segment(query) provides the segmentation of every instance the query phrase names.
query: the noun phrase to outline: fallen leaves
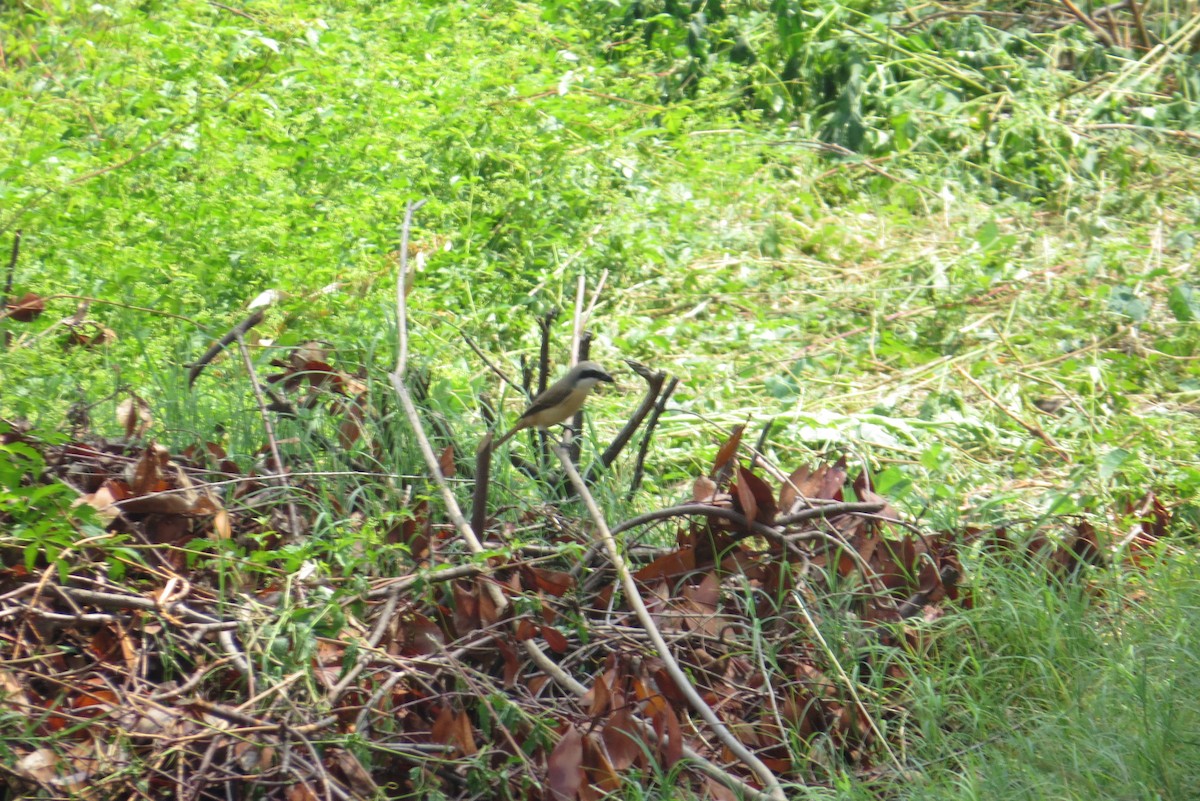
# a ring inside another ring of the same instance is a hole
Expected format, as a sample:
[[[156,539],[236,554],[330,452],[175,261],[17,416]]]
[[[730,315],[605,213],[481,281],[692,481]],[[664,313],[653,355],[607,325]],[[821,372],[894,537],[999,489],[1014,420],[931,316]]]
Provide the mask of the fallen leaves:
[[[448,766],[484,763],[497,769],[497,795],[589,801],[617,791],[633,772],[668,771],[690,752],[719,765],[731,762],[664,667],[603,564],[582,565],[547,552],[494,547],[485,560],[467,565],[428,502],[417,501],[380,537],[382,545],[405,548],[411,572],[365,592],[325,581],[313,569],[290,577],[238,569],[236,590],[225,584],[233,575],[186,556],[198,542],[270,541],[270,504],[254,474],[229,482],[237,467],[218,443],[200,443],[179,455],[154,442],[137,446],[122,443],[76,442],[45,449],[54,474],[74,487],[110,530],[141,542],[144,565],[131,560],[124,585],[110,579],[105,551],[81,538],[69,571],[53,570],[53,553],[0,570],[0,633],[16,668],[0,671],[0,695],[34,724],[33,737],[18,749],[14,774],[29,787],[60,794],[147,777],[154,789],[189,794],[214,776],[274,781],[285,798],[323,798],[329,782],[350,798],[369,798],[387,783],[412,793],[431,782],[453,797],[460,779]],[[973,601],[960,587],[964,544],[1040,565],[1057,581],[1113,555],[1095,526],[1083,519],[1018,543],[1006,531],[927,532],[903,521],[863,474],[851,478],[843,461],[801,468],[775,480],[741,462],[727,442],[709,476],[696,479],[690,503],[618,528],[635,544],[646,525],[667,525],[673,542],[644,556],[634,575],[643,599],[694,686],[726,727],[784,781],[816,781],[836,748],[839,770],[874,772],[889,752],[879,720],[904,718],[904,675],[880,660],[887,647],[921,648],[928,624]],[[1166,536],[1171,513],[1149,494],[1122,510],[1129,527],[1119,546],[1139,560]],[[579,700],[549,678],[528,656],[534,646],[588,689]],[[136,440],[152,422],[145,402],[131,396],[120,405],[118,421]],[[351,386],[324,369],[315,344],[291,366],[326,387]],[[712,777],[683,771],[677,780],[700,797],[731,797]],[[883,680],[865,705],[848,676],[874,672]],[[185,767],[185,777],[144,769],[170,759]],[[816,632],[833,624],[848,638],[828,645]],[[387,747],[364,753],[345,746],[349,737]],[[497,586],[511,603],[502,614],[486,587]],[[455,465],[448,447],[439,461],[448,473]]]

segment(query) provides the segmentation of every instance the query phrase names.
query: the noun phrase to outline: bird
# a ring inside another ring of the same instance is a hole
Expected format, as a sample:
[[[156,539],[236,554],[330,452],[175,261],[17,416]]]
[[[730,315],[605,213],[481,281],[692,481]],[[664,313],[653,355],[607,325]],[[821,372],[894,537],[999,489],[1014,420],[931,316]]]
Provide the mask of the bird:
[[[536,396],[512,428],[499,439],[492,447],[498,447],[522,430],[533,427],[543,429],[564,422],[581,408],[591,390],[600,382],[615,383],[613,378],[598,364],[592,361],[583,361],[574,366],[560,379]]]

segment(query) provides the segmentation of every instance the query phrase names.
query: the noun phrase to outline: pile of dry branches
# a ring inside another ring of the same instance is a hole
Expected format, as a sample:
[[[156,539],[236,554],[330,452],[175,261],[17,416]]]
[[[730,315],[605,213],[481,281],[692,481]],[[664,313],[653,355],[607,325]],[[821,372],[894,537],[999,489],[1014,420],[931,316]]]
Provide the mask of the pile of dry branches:
[[[404,290],[399,291],[400,359],[391,379],[443,503],[409,502],[405,521],[386,534],[412,557],[402,575],[339,583],[309,564],[288,571],[196,543],[257,540],[259,557],[305,530],[303,511],[287,501],[293,492],[321,492],[301,475],[242,476],[215,446],[178,455],[161,448],[95,441],[50,446],[14,429],[3,442],[39,452],[49,469],[25,479],[30,488],[68,485],[102,514],[101,527],[80,525],[76,540],[53,547],[0,547],[0,692],[5,700],[4,732],[15,759],[2,768],[21,792],[42,796],[220,799],[228,798],[343,799],[439,792],[449,797],[595,799],[631,780],[679,781],[704,798],[784,797],[786,783],[812,783],[839,771],[898,776],[906,769],[895,747],[905,710],[907,676],[896,656],[930,646],[916,621],[936,619],[959,595],[958,547],[978,534],[934,535],[904,521],[874,492],[866,473],[851,477],[844,462],[785,472],[768,465],[735,434],[721,447],[710,474],[696,478],[691,502],[611,525],[594,502],[566,444],[553,451],[588,516],[573,520],[552,509],[526,512],[522,522],[542,532],[542,545],[513,546],[480,495],[469,523],[444,477],[452,462],[430,445],[408,384]],[[1094,531],[1079,524],[1060,545],[1034,544],[1065,569],[1101,558]],[[1167,513],[1156,506],[1142,535],[1156,537]],[[482,484],[491,454],[485,442],[476,479]]]

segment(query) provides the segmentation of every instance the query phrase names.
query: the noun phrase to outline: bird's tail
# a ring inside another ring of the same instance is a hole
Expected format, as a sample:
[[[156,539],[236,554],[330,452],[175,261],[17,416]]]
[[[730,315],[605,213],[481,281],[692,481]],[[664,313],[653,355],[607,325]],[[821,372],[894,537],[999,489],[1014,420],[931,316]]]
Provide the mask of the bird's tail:
[[[520,426],[514,426],[499,439],[491,445],[494,450],[510,439],[524,427]]]

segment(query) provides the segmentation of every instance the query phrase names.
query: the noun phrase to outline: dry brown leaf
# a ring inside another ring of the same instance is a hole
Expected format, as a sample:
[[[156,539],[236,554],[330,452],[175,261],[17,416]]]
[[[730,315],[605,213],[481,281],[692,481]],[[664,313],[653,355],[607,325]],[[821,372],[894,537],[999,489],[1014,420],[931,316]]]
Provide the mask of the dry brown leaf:
[[[500,613],[490,593],[483,591],[480,582],[477,578],[476,583],[480,590],[478,594],[478,600],[479,618],[482,626],[491,628],[500,618]]]
[[[338,432],[339,443],[343,449],[349,449],[362,438],[363,428],[358,420],[351,416],[349,416],[339,425]]]
[[[738,478],[734,485],[733,495],[737,499],[739,511],[750,521],[755,521],[758,517],[758,505],[753,490],[744,479],[747,471],[738,467]]]
[[[284,791],[286,801],[320,801],[319,797],[315,794],[314,790],[305,784],[295,784],[286,788]]]
[[[570,573],[533,566],[522,567],[522,574],[532,577],[532,585],[540,590],[556,597],[562,597],[576,584]]]
[[[460,637],[480,628],[480,618],[478,586],[474,581],[468,582],[456,581],[451,584],[452,593],[454,598],[454,609],[452,617],[455,631]]]
[[[169,489],[162,475],[162,466],[169,461],[169,453],[166,448],[152,441],[147,445],[139,459],[133,464],[126,477],[133,495],[138,496]]]
[[[547,798],[551,801],[573,801],[577,797],[584,778],[582,767],[583,739],[581,734],[573,725],[569,727],[548,757]]]
[[[443,705],[431,728],[430,737],[433,742],[442,745],[454,745],[455,731],[456,724],[454,712],[449,705]]]
[[[116,504],[118,499],[114,494],[115,485],[110,481],[101,486],[96,492],[82,495],[77,502],[86,504],[95,509],[99,516],[106,524],[110,523],[120,516],[120,509]]]
[[[456,468],[454,458],[454,449],[452,445],[446,447],[439,456],[438,465],[443,476],[447,478],[453,478],[456,473]]]
[[[213,519],[213,531],[218,540],[229,540],[232,536],[232,529],[228,511],[222,508],[217,510]]]
[[[497,640],[496,646],[500,653],[504,664],[503,671],[503,685],[506,689],[510,689],[514,687],[520,670],[520,662],[517,656],[516,650],[507,641],[501,640]]]
[[[45,308],[45,302],[43,298],[33,293],[27,293],[16,300],[7,304],[10,319],[19,322],[31,322],[42,314]]]
[[[628,707],[623,707],[618,709],[611,715],[601,731],[601,735],[615,770],[623,771],[639,760],[644,760],[644,752],[640,735]]]
[[[378,786],[356,756],[352,753],[342,748],[330,748],[327,753],[327,762],[330,768],[343,777],[351,792],[356,798],[367,799],[376,797],[380,790]]]
[[[704,776],[704,798],[714,801],[738,801],[739,796],[727,787],[708,776]]]
[[[654,721],[655,729],[659,732],[660,740],[660,750],[665,768],[669,769],[681,759],[683,746],[681,727],[677,716],[672,708],[668,705],[664,705],[659,713],[655,714]]]
[[[714,466],[709,476],[715,476],[721,472],[735,456],[738,448],[740,444],[745,427],[744,425],[739,425],[734,428],[732,435],[722,444],[714,460]]]
[[[454,733],[455,743],[463,754],[468,757],[475,755],[478,750],[474,740],[472,724],[466,712],[463,710],[458,712],[454,722]]]
[[[598,738],[595,732],[591,732],[584,739],[584,768],[591,785],[595,785],[595,789],[604,793],[612,793],[621,787],[622,781],[605,750],[602,740]]]
[[[28,706],[29,700],[24,689],[14,675],[6,670],[0,668],[0,701],[4,702],[8,708],[18,708]]]
[[[120,403],[116,410],[117,421],[123,427],[125,439],[142,438],[153,421],[153,417],[149,404],[137,394],[131,394]]]
[[[569,643],[566,637],[553,626],[546,625],[541,627],[541,633],[543,638],[547,643],[551,650],[560,655],[566,653],[569,647]]]
[[[517,640],[522,642],[530,639],[536,636],[538,632],[537,626],[529,618],[523,618],[518,623],[515,635]]]
[[[606,713],[610,707],[611,701],[611,695],[605,678],[603,674],[597,676],[592,685],[581,699],[581,704],[587,707],[589,717],[596,718]]]
[[[746,485],[754,496],[757,512],[753,520],[767,524],[773,523],[777,513],[777,507],[774,493],[764,480],[749,470],[738,467],[738,486]]]
[[[19,758],[14,766],[14,772],[27,780],[45,786],[54,783],[57,775],[58,758],[55,752],[46,748],[39,748]]]

